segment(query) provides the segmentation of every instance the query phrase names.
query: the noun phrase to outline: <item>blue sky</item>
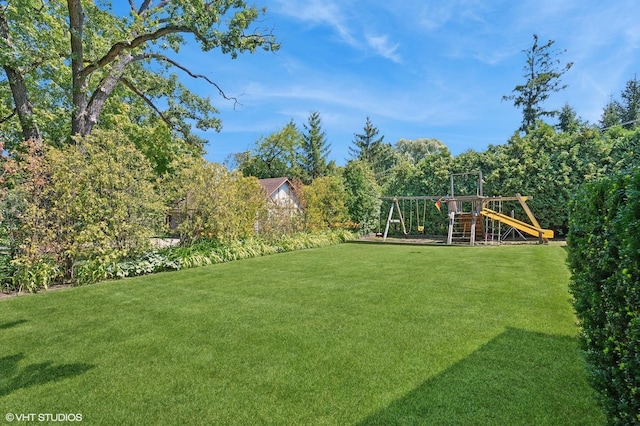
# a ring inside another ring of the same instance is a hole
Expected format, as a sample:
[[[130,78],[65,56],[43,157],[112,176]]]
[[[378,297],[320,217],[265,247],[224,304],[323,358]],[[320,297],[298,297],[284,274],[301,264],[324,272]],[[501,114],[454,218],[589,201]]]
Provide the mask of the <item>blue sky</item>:
[[[504,144],[520,125],[522,112],[500,99],[523,81],[524,51],[532,46],[534,33],[538,34],[541,44],[553,39],[555,48],[568,51],[559,57],[563,63],[574,62],[573,68],[562,78],[569,88],[552,96],[544,107],[560,109],[567,102],[583,119],[596,123],[613,95],[617,99],[626,82],[640,72],[640,1],[634,0],[503,0],[360,0],[256,0],[257,6],[267,6],[267,14],[257,25],[271,29],[283,46],[275,54],[261,51],[236,58],[184,49],[191,71],[205,74],[216,81],[229,96],[237,96],[241,104],[236,105],[219,97],[214,89],[198,82],[200,94],[210,94],[223,122],[222,132],[201,134],[209,140],[206,158],[221,163],[232,153],[251,149],[259,138],[277,131],[292,119],[301,129],[311,112],[319,111],[331,151],[330,158],[343,165],[349,157],[348,150],[356,133],[361,133],[368,116],[388,143],[394,144],[398,139],[437,138],[446,144],[454,155],[470,149],[483,152],[489,144]]]

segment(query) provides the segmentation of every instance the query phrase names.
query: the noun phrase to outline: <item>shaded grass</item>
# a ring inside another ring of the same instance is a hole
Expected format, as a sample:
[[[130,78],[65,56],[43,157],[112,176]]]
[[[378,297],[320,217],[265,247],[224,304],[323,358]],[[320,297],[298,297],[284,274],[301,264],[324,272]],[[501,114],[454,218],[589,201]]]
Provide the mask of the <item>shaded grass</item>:
[[[567,290],[568,275],[563,248],[555,246],[488,247],[484,248],[345,245],[308,250],[5,300],[0,303],[0,358],[14,360],[11,369],[0,365],[0,412],[82,412],[84,423],[97,424],[603,424],[589,388],[575,338],[576,328]],[[42,362],[65,373],[59,376],[43,374],[43,379],[16,386],[23,371]]]

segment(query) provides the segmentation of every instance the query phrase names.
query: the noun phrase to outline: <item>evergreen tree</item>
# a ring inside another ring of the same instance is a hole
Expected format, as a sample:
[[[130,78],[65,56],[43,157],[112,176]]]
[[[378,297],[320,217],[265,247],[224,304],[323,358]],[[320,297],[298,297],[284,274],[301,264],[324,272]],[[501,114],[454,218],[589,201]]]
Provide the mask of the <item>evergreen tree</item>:
[[[381,150],[383,143],[384,136],[377,138],[379,131],[372,123],[369,117],[367,116],[363,134],[355,134],[353,142],[354,146],[348,149],[354,160],[362,160],[372,165],[375,161],[376,156]]]
[[[523,75],[526,80],[525,84],[517,85],[514,89],[512,95],[503,96],[502,100],[513,100],[515,108],[522,108],[523,118],[520,130],[527,132],[535,127],[535,123],[543,117],[555,117],[559,111],[543,109],[542,104],[549,98],[552,93],[561,91],[568,86],[561,84],[561,76],[572,67],[573,62],[562,66],[557,56],[567,51],[551,50],[554,43],[552,39],[542,46],[538,45],[538,36],[533,34],[534,42],[531,48],[523,51],[527,58],[523,71]]]
[[[363,161],[371,166],[379,185],[384,186],[387,178],[387,172],[395,166],[402,159],[402,155],[390,144],[383,142],[384,136],[378,137],[379,130],[373,125],[369,117],[367,117],[363,134],[355,134],[353,145],[349,150],[353,159]]]
[[[636,75],[633,79],[629,80],[626,84],[625,88],[621,94],[622,101],[620,103],[620,114],[621,124],[626,128],[634,129],[635,128],[640,127],[640,82]]]
[[[608,104],[604,107],[602,115],[600,120],[599,125],[602,129],[607,129],[621,124],[621,105],[612,97]]]
[[[558,119],[558,123],[556,127],[559,131],[567,133],[574,133],[578,132],[580,128],[586,125],[569,104],[565,104],[559,114]]]
[[[303,125],[305,132],[303,136],[301,149],[302,153],[301,158],[301,165],[304,183],[309,184],[315,179],[326,175],[328,170],[328,157],[330,148],[326,140],[326,135],[321,126],[321,120],[319,112],[315,111],[310,114],[308,120],[308,124]]]

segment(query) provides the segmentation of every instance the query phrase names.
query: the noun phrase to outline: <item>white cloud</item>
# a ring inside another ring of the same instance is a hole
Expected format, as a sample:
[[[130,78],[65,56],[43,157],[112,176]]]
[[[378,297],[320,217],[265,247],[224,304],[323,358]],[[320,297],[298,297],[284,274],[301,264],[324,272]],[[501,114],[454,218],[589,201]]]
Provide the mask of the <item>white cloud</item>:
[[[389,42],[389,35],[373,35],[381,32],[376,28],[380,24],[388,25],[389,21],[381,23],[377,21],[374,5],[368,6],[365,11],[362,4],[346,1],[316,0],[275,0],[279,6],[278,13],[314,26],[324,25],[332,29],[342,42],[358,50],[365,51],[372,49],[377,55],[397,63],[402,62],[401,57],[397,52],[399,44]]]
[[[401,56],[397,52],[399,45],[398,43],[392,45],[389,41],[388,35],[383,35],[377,36],[371,35],[367,35],[366,39],[370,47],[372,47],[379,55],[392,61],[398,63],[402,62]]]
[[[278,12],[282,14],[304,22],[316,25],[326,25],[332,28],[340,37],[346,43],[354,46],[359,43],[351,33],[350,26],[345,11],[341,7],[345,4],[324,0],[312,0],[308,1],[290,0],[276,0],[279,6]]]

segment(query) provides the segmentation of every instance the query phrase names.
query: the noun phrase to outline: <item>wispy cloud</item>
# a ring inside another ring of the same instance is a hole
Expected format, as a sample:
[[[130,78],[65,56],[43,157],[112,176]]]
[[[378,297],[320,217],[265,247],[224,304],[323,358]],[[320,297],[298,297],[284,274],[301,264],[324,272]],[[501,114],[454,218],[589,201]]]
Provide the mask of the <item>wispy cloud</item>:
[[[380,35],[375,18],[375,14],[367,14],[367,18],[363,18],[363,4],[346,1],[316,0],[275,0],[278,6],[277,11],[282,14],[311,25],[323,25],[332,29],[342,42],[356,49],[364,52],[372,50],[376,55],[398,63],[402,62],[401,56],[397,52],[400,43],[392,43],[387,34]]]
[[[402,62],[401,56],[397,52],[399,45],[398,43],[394,44],[390,43],[388,35],[380,35],[376,36],[372,35],[367,35],[366,39],[370,47],[374,49],[379,55],[392,61],[398,63]]]
[[[275,0],[278,5],[277,12],[298,20],[315,25],[326,25],[332,28],[339,36],[346,43],[354,46],[358,44],[356,38],[352,35],[350,26],[342,3],[325,0],[309,0],[305,1],[295,0]]]

